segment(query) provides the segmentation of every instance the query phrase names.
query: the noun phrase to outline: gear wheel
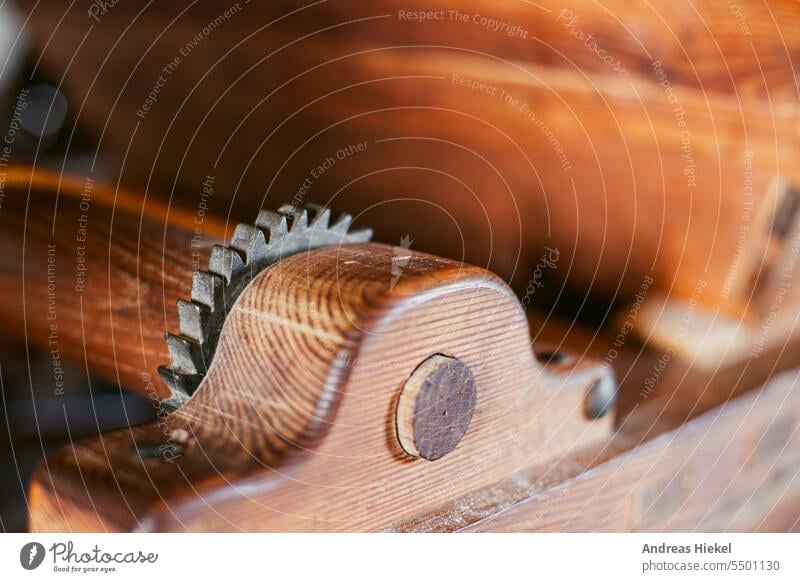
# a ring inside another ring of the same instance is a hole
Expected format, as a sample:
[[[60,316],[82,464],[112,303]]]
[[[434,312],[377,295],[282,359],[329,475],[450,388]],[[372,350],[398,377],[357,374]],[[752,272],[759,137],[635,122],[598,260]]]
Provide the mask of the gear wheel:
[[[346,214],[340,215],[332,224],[330,209],[315,206],[299,209],[285,204],[277,212],[261,211],[254,225],[240,224],[236,227],[229,246],[215,245],[212,250],[207,271],[193,271],[191,301],[178,300],[180,334],[166,333],[166,339],[171,356],[171,364],[159,367],[159,372],[172,394],[160,402],[165,409],[174,410],[183,405],[195,391],[208,370],[227,314],[241,293],[254,278],[265,269],[286,257],[306,251],[327,246],[368,242],[373,234],[370,228],[349,232],[352,217]]]

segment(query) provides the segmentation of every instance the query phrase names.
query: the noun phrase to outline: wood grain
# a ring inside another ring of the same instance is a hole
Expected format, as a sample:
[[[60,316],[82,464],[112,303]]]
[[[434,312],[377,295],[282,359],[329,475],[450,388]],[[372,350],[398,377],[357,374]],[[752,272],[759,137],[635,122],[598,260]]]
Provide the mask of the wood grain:
[[[403,265],[402,276],[393,284],[394,248],[377,245],[348,245],[290,257],[264,271],[239,298],[225,325],[214,362],[194,398],[174,414],[151,425],[119,431],[66,449],[39,467],[32,488],[32,530],[82,530],[369,530],[441,503],[456,493],[484,486],[522,465],[547,466],[607,440],[612,419],[588,420],[584,413],[585,390],[605,371],[600,365],[579,386],[568,369],[546,373],[531,352],[526,321],[513,294],[499,279],[483,270],[416,252]],[[435,353],[453,354],[473,371],[479,400],[468,433],[454,451],[433,463],[409,459],[396,440],[394,413],[400,388],[420,362]],[[189,433],[191,442],[180,445],[172,435]]]
[[[795,469],[800,459],[797,445],[800,408],[797,372],[792,372],[770,382],[764,389],[732,402],[578,476],[467,528],[471,531],[750,531],[762,529],[772,513],[783,507],[795,528],[800,514],[795,500],[800,489]]]
[[[622,3],[446,3],[391,2],[379,10],[353,2],[325,2],[262,29],[268,21],[290,10],[289,4],[250,5],[227,20],[174,70],[153,108],[137,116],[164,67],[227,4],[199,3],[173,21],[188,4],[174,3],[155,12],[122,3],[93,23],[80,2],[67,12],[40,5],[30,11],[46,68],[65,82],[79,123],[104,136],[101,147],[132,159],[119,179],[171,191],[176,183],[193,197],[213,167],[223,193],[211,202],[218,212],[249,219],[265,200],[294,196],[322,161],[355,143],[368,145],[334,164],[302,197],[371,212],[367,220],[390,242],[410,233],[417,247],[489,267],[525,289],[545,248],[557,248],[562,258],[549,280],[555,294],[565,288],[606,301],[629,300],[645,275],[666,295],[697,298],[704,305],[739,315],[747,310],[748,293],[727,292],[745,226],[775,207],[775,177],[798,182],[795,63],[799,19],[795,4],[740,2],[741,20],[725,2],[665,2],[638,8]],[[518,320],[489,321],[497,287],[448,288],[445,281],[476,282],[477,270],[460,279],[438,262],[404,276],[398,294],[389,293],[393,252],[350,256],[344,279],[330,255],[309,267],[295,261],[282,267],[231,321],[225,363],[191,407],[172,418],[75,447],[41,469],[33,493],[36,526],[45,529],[370,529],[416,517],[463,490],[496,492],[492,480],[511,471],[506,463],[532,465],[533,484],[550,471],[567,481],[589,466],[612,479],[620,465],[602,465],[603,454],[542,466],[541,443],[561,414],[530,428],[530,403],[504,429],[489,429],[482,407],[460,446],[429,472],[403,456],[392,436],[393,395],[417,363],[449,342],[464,350],[479,382],[511,390],[490,401],[490,412],[522,390],[521,384],[506,386],[501,370],[536,370],[542,384],[588,386],[573,365],[560,378],[532,360]],[[100,331],[82,350],[74,300],[59,289],[59,332],[68,327],[66,354],[149,392],[141,372],[167,360],[159,335],[176,327],[171,302],[186,293],[190,265],[177,251],[175,277],[166,283],[168,269],[155,269],[141,287],[164,297],[131,303],[139,230],[117,245],[117,215],[112,213],[98,239],[99,249],[114,235],[114,265],[93,264],[92,316]],[[677,359],[640,411],[617,418],[627,436],[650,443],[624,456],[634,468],[619,470],[630,479],[662,453],[674,475],[682,449],[671,449],[656,436],[667,433],[708,460],[719,453],[736,502],[744,504],[764,470],[758,468],[740,487],[722,435],[708,426],[709,442],[669,430],[741,394],[796,358],[794,343],[784,346],[781,320],[763,357],[694,366],[689,351]],[[562,500],[557,490],[517,507],[529,491],[503,502],[520,524],[567,529],[601,519],[601,527],[670,528],[676,505],[689,506],[684,524],[720,524],[721,512],[705,520],[684,488],[657,481],[669,475],[658,473],[652,498],[630,502],[628,518],[612,513],[625,494],[625,482],[613,480],[605,499],[580,518],[564,517],[593,496],[589,486]],[[42,343],[50,328],[32,314],[48,312],[40,296],[29,301],[26,289],[47,289],[46,268],[30,279],[9,276],[3,287],[12,328]],[[398,10],[460,8],[524,26],[532,42],[452,21],[400,22]],[[46,245],[20,263],[30,234],[47,243],[46,229],[11,233],[11,270],[47,264]],[[531,438],[506,461],[471,441],[476,426],[487,447],[509,449],[506,431],[519,424]],[[462,331],[456,338],[443,333],[427,295],[437,285],[444,287],[446,323]],[[579,37],[590,33],[630,74],[611,70]],[[653,369],[648,364],[627,378],[634,408]],[[499,337],[522,351],[516,364],[488,346]],[[751,257],[772,256],[769,238],[754,231]],[[145,213],[145,233],[167,229],[158,214]],[[166,250],[148,242],[143,265],[154,265]],[[162,247],[178,249],[186,245],[186,232],[163,238]],[[30,219],[18,209],[2,225],[18,229]],[[462,507],[444,520],[463,528],[470,513]],[[474,331],[462,324],[495,333],[467,345]],[[69,227],[56,248],[74,250]],[[148,312],[146,332],[130,313]],[[679,479],[690,490],[698,484],[692,473]],[[139,330],[140,346],[128,340],[128,330]],[[577,427],[558,446],[577,442]],[[757,499],[774,498],[783,482]],[[708,491],[726,494],[720,479]],[[417,342],[397,342],[414,331]],[[750,517],[731,526],[751,528]]]
[[[469,433],[454,452],[435,463],[409,462],[394,439],[394,404],[405,374],[393,375],[393,388],[382,389],[375,359],[353,360],[353,370],[374,369],[357,393],[351,377],[343,389],[333,391],[343,399],[329,429],[296,438],[301,448],[253,447],[264,439],[251,435],[247,442],[241,433],[272,430],[225,412],[234,404],[241,414],[261,408],[260,402],[237,403],[216,397],[206,425],[192,426],[193,417],[174,423],[181,413],[155,426],[124,431],[64,452],[39,469],[34,490],[34,528],[52,530],[142,529],[153,530],[328,530],[381,528],[396,531],[450,531],[468,527],[489,531],[554,529],[585,530],[780,529],[773,515],[781,508],[794,512],[795,482],[781,467],[791,466],[792,424],[798,418],[793,375],[776,381],[762,392],[746,390],[772,376],[797,350],[763,354],[764,359],[708,373],[675,358],[652,393],[642,396],[643,377],[651,374],[659,351],[642,357],[632,338],[616,369],[632,402],[625,403],[616,436],[581,451],[575,450],[551,463],[530,459],[506,476],[494,463],[524,444],[513,436],[497,443],[503,431],[489,437],[494,446],[485,451],[474,442],[487,432]],[[602,358],[608,347],[585,348],[581,341],[569,344],[579,357],[539,354],[541,382],[574,393],[584,391],[597,380],[597,366],[588,365],[587,352]],[[333,249],[321,263],[375,268],[385,288],[391,288],[393,252],[387,249],[382,259],[366,259],[382,247],[367,245],[372,252],[334,257]],[[317,313],[316,302],[303,294],[286,304],[280,299],[261,299],[256,302],[279,311],[273,323],[309,335],[310,329],[289,324],[292,310]],[[261,292],[269,296],[298,277],[307,286],[309,265],[296,256],[293,266],[281,263]],[[308,514],[274,515],[276,503],[295,508],[317,507],[316,513],[335,506],[342,523],[310,519]],[[384,436],[366,427],[368,405],[357,401],[379,390],[384,412],[375,416]],[[493,329],[497,313],[489,315],[490,324],[467,309],[457,309],[458,318],[468,317],[470,328]],[[433,476],[419,466],[445,463],[462,455],[467,471],[459,463]],[[286,381],[303,383],[294,358],[281,365]],[[232,371],[225,378],[270,378],[272,373]],[[320,484],[344,483],[346,493],[327,497]],[[720,474],[693,471],[680,472],[682,461],[697,467],[716,466]],[[563,348],[565,336],[551,331],[540,338]],[[277,329],[282,346],[308,346]],[[283,427],[283,434],[306,430],[296,417]],[[393,461],[380,461],[382,454],[365,449],[366,442],[393,454]],[[316,318],[315,337],[330,330],[325,318]],[[406,504],[399,519],[387,517],[397,510],[395,494]],[[406,347],[388,337],[390,347],[385,355]],[[489,484],[476,487],[473,472],[480,472]],[[411,265],[412,288],[418,288],[415,260]],[[749,446],[758,448],[753,461],[744,461]],[[522,420],[512,416],[504,426],[509,430]],[[237,423],[247,427],[230,442]],[[316,456],[324,450],[336,468]],[[345,428],[343,410],[355,411]],[[325,268],[316,275],[339,273],[339,268]],[[408,491],[433,492],[421,500]],[[249,473],[255,454],[261,455],[254,473]],[[89,475],[87,487],[75,475]],[[209,403],[210,391],[196,395]],[[408,358],[408,374],[414,369],[414,358]],[[264,388],[263,383],[250,385],[252,392]],[[488,352],[490,363],[497,353],[493,346]],[[595,485],[580,485],[598,475]],[[312,409],[306,402],[291,409]],[[255,359],[246,346],[247,362]],[[475,419],[481,418],[481,399]],[[360,320],[346,319],[360,328]],[[479,396],[483,377],[478,373]]]
[[[552,280],[576,293],[607,301],[629,299],[643,275],[655,273],[658,287],[687,297],[699,277],[708,277],[707,302],[720,301],[749,202],[744,183],[752,165],[752,202],[757,206],[772,195],[767,185],[779,174],[797,181],[797,108],[794,58],[800,37],[798,8],[793,2],[658,2],[637,6],[616,2],[426,2],[397,0],[374,7],[353,1],[316,3],[306,8],[287,2],[247,4],[220,25],[170,72],[156,102],[142,117],[137,115],[163,70],[198,33],[233,4],[176,2],[162,8],[116,5],[97,22],[87,17],[85,2],[68,7],[28,3],[32,28],[42,50],[42,65],[64,81],[76,109],[76,122],[105,135],[100,147],[135,160],[120,173],[122,181],[152,188],[151,177],[170,193],[176,183],[191,197],[212,167],[221,189],[213,210],[248,221],[260,207],[294,196],[371,213],[367,220],[386,242],[395,243],[413,227],[415,247],[484,266],[524,289],[545,245],[560,249],[565,260]],[[401,19],[399,10],[455,10],[522,27],[528,39],[450,19],[420,22]],[[365,142],[366,150],[346,157],[306,185],[311,172],[342,149]],[[588,35],[630,74],[609,67],[587,43]],[[484,84],[483,90],[453,82],[453,77]],[[504,89],[516,106],[496,95]]]
[[[800,487],[795,470],[798,460],[797,443],[800,408],[796,369],[771,379],[762,389],[755,390],[688,420],[681,418],[662,418],[660,407],[640,408],[636,425],[617,432],[598,456],[578,456],[545,471],[522,470],[492,485],[457,497],[440,506],[386,526],[383,531],[445,532],[456,531],[490,532],[563,531],[593,532],[658,531],[786,531],[797,527],[800,511],[797,500]],[[647,421],[653,425],[650,433],[639,430]]]
[[[0,219],[0,239],[3,251],[0,257],[0,308],[7,335],[44,347],[52,359],[56,376],[63,358],[83,365],[87,369],[156,400],[169,394],[158,375],[157,367],[170,360],[163,334],[177,326],[176,300],[190,295],[192,268],[205,267],[210,247],[224,236],[224,223],[169,206],[157,199],[146,199],[124,191],[111,189],[90,179],[80,183],[54,174],[14,167],[5,173]],[[59,378],[54,378],[55,390],[59,389]]]

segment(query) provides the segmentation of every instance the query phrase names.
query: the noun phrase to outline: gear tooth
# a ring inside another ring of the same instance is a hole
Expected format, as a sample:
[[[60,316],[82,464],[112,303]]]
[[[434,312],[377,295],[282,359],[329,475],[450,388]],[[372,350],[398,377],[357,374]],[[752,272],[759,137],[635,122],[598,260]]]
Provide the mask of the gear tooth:
[[[293,234],[297,234],[308,228],[308,214],[306,208],[298,208],[289,204],[284,204],[279,208],[278,212],[285,217],[289,223],[289,233]]]
[[[159,374],[162,379],[170,391],[170,396],[161,401],[161,406],[171,411],[181,407],[185,402],[189,400],[190,392],[186,387],[192,383],[187,381],[187,376],[174,371],[171,367],[162,365],[158,369]]]
[[[369,242],[373,235],[373,230],[369,228],[365,228],[350,232],[346,236],[346,241],[350,243],[362,243]]]
[[[312,214],[311,227],[316,230],[327,230],[329,226],[331,215],[330,209],[319,205],[308,205],[309,210],[311,210]]]
[[[334,223],[330,228],[331,231],[342,234],[347,233],[353,219],[352,215],[344,213],[337,217]]]
[[[215,311],[217,299],[220,297],[220,291],[222,287],[222,279],[217,275],[203,271],[194,271],[192,281],[191,299],[207,308],[211,312]]]
[[[228,285],[232,278],[244,269],[244,262],[241,256],[236,250],[216,244],[212,249],[209,264],[209,271],[222,277]]]
[[[204,341],[204,325],[206,317],[206,310],[202,306],[195,303],[183,300],[178,300],[178,310],[181,335],[186,336],[201,345]]]
[[[279,213],[263,210],[259,214],[256,221],[256,226],[269,232],[269,243],[272,244],[284,236],[288,233],[288,225],[285,216]]]
[[[303,209],[295,210],[291,215],[291,224],[289,230],[290,234],[298,234],[307,229],[308,227],[308,212],[304,207]]]
[[[170,333],[166,333],[167,344],[172,358],[172,370],[176,373],[193,375],[200,373],[197,365],[192,356],[192,344],[187,338]]]
[[[170,396],[160,401],[161,409],[169,413],[176,411],[189,401],[190,395],[180,392],[175,392],[173,391]]]
[[[254,257],[258,256],[263,250],[266,245],[266,241],[263,231],[257,227],[245,224],[239,224],[235,229],[230,245],[234,249],[243,254],[246,260],[246,264],[250,264]]]
[[[226,313],[248,281],[268,266],[288,256],[311,249],[331,245],[367,242],[373,234],[369,228],[348,232],[353,220],[350,214],[341,214],[331,226],[331,211],[323,206],[309,205],[310,211],[285,204],[278,212],[260,211],[254,225],[237,225],[229,246],[216,245],[212,248],[208,271],[194,271],[192,277],[191,301],[178,301],[180,335],[170,333],[165,336],[172,361],[170,365],[159,367],[159,373],[170,390],[170,396],[162,401],[163,410],[174,410],[186,403],[202,381],[215,351]]]

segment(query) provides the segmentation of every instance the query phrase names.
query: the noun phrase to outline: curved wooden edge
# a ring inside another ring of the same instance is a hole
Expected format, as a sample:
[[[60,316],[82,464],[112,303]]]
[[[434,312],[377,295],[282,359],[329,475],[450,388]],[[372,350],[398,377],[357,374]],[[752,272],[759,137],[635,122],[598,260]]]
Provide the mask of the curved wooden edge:
[[[580,451],[599,449],[610,437],[611,419],[589,420],[584,412],[586,385],[555,391],[547,379],[555,377],[538,364],[531,350],[526,319],[512,292],[499,278],[481,269],[403,249],[402,268],[395,248],[379,245],[351,245],[292,256],[264,272],[244,292],[228,316],[210,372],[190,402],[173,415],[146,426],[122,430],[67,448],[38,467],[31,490],[31,530],[371,530],[503,477],[521,466],[559,463]],[[469,430],[453,452],[434,462],[416,461],[405,454],[396,438],[394,413],[400,388],[419,363],[435,352],[452,354],[471,368],[477,385],[477,406]]]

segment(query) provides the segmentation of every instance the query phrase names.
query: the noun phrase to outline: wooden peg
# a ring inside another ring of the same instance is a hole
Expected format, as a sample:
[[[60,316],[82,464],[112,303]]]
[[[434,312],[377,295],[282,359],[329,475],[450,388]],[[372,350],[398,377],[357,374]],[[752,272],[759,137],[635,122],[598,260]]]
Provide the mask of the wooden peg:
[[[454,450],[468,430],[476,406],[477,394],[474,376],[467,365],[456,359],[439,354],[435,354],[421,363],[405,384],[398,400],[397,417],[397,432],[402,448],[410,455],[434,461]]]

